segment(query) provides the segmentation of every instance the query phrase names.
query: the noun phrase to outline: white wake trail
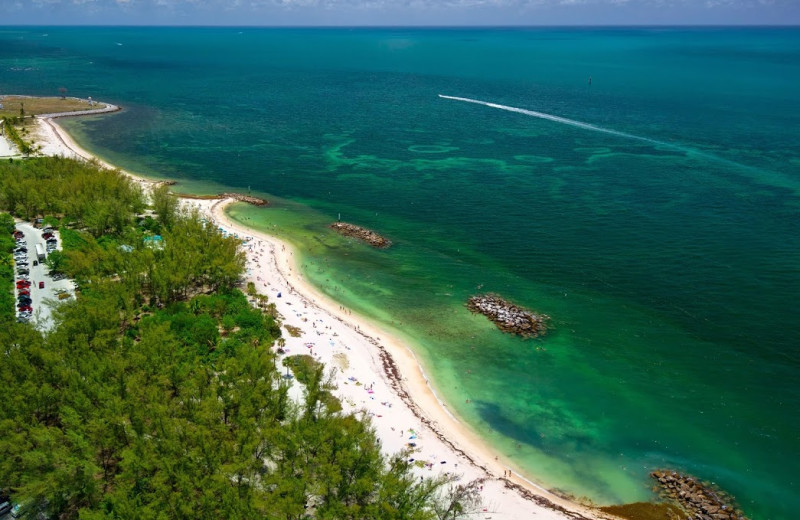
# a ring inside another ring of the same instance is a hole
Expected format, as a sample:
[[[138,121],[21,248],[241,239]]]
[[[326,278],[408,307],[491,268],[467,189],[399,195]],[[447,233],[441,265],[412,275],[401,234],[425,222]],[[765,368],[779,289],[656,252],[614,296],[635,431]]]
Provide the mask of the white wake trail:
[[[683,145],[675,144],[602,127],[588,123],[541,112],[503,105],[484,101],[461,97],[439,94],[440,98],[468,103],[476,104],[547,120],[591,131],[599,132],[623,138],[645,142],[653,145],[670,148],[684,153],[687,157],[702,158],[718,162],[734,168],[748,172],[748,179],[764,183],[771,186],[787,187],[800,194],[800,186],[796,179],[774,172],[751,166]]]
[[[558,116],[541,112],[497,104],[484,101],[467,98],[439,94],[440,98],[470,103],[482,105],[493,108],[522,114],[556,122],[592,131],[604,133],[620,137],[642,141],[657,145],[666,146],[684,151],[688,151],[682,147],[660,141],[627,133],[605,128],[591,124]]]

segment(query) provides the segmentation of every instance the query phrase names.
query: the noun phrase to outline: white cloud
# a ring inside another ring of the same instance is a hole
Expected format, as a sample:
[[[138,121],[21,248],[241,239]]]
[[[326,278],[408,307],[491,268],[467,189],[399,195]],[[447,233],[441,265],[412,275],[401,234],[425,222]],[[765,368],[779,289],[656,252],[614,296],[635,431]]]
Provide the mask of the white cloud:
[[[160,23],[231,24],[332,23],[402,24],[407,23],[445,24],[457,23],[470,25],[544,23],[570,24],[603,23],[625,24],[660,23],[719,23],[724,24],[747,23],[765,24],[774,23],[800,23],[800,0],[0,0],[0,13],[16,13],[19,20],[24,22],[30,18],[32,5],[41,24],[85,22],[87,14],[91,14],[95,22],[108,24],[123,23],[149,23],[156,20]],[[8,23],[14,23],[14,18],[8,17]],[[359,13],[365,16],[347,17]],[[28,16],[21,18],[24,11]]]

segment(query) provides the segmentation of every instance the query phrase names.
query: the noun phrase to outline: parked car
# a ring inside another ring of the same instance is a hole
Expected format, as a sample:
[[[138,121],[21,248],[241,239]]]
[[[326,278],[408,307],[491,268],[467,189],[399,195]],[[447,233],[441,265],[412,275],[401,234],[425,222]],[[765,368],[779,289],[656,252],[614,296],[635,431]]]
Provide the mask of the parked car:
[[[25,306],[20,306],[19,305],[18,310],[24,312],[32,313],[33,310],[31,306],[29,305]]]
[[[31,284],[31,282],[27,280],[18,280],[16,283],[17,288],[24,287],[29,287]]]
[[[17,274],[20,275],[29,275],[30,273],[31,272],[27,269],[21,268],[23,269],[18,269]]]
[[[15,249],[15,253],[20,253],[18,252],[26,253],[27,251],[27,247],[18,247]]]
[[[8,501],[7,501],[0,503],[0,515],[4,515],[9,512],[10,512],[12,508],[12,504]]]
[[[26,288],[22,288],[18,289],[18,295],[23,295],[30,296],[30,290]]]

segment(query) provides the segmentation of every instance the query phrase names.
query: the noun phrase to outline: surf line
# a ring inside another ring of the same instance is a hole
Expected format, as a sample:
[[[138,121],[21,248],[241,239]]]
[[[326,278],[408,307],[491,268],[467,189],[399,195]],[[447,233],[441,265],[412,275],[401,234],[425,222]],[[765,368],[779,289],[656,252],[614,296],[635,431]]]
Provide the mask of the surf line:
[[[457,101],[482,105],[492,108],[518,113],[538,118],[552,121],[584,129],[608,134],[624,138],[637,140],[660,146],[664,146],[679,150],[686,153],[691,153],[695,151],[680,146],[649,138],[614,130],[575,120],[541,112],[513,107],[474,99],[438,94],[440,98]]]

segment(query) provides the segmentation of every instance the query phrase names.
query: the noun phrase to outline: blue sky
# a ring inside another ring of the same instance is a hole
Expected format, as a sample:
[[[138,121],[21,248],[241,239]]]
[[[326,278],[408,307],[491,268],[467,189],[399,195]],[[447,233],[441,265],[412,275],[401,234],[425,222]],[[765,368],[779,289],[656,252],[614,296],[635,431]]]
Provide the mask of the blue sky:
[[[770,25],[800,25],[800,0],[0,0],[0,25],[73,25],[80,24],[103,25],[430,25],[729,25],[747,24]]]

